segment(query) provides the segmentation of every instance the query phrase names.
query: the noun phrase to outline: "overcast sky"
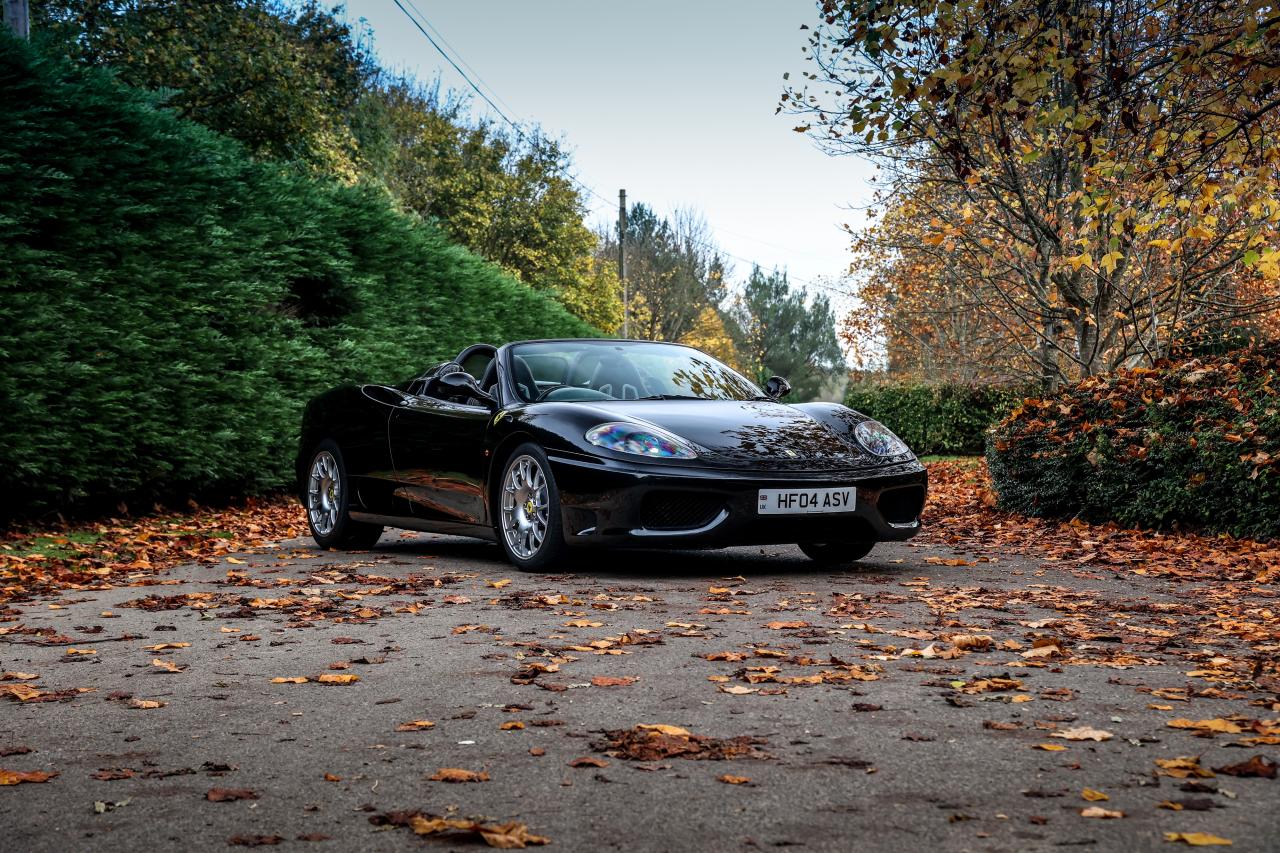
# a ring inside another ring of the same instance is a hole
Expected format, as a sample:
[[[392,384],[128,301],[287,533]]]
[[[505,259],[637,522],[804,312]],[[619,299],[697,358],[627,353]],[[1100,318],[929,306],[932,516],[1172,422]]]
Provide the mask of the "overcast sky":
[[[722,248],[737,257],[788,270],[796,280],[837,279],[848,266],[847,240],[839,225],[863,221],[854,209],[868,200],[870,167],[859,159],[823,155],[805,135],[793,132],[795,118],[774,114],[785,71],[795,78],[804,67],[802,23],[812,26],[817,17],[811,0],[648,0],[626,3],[609,0],[416,0],[402,0],[412,13],[414,6],[447,43],[442,45],[513,120],[537,123],[569,144],[577,176],[605,199],[589,198],[594,218],[616,221],[617,189],[627,188],[629,201],[642,201],[665,213],[677,206],[694,206],[704,213]],[[371,27],[375,48],[384,65],[430,81],[438,72],[447,87],[469,88],[391,0],[348,0],[346,15]],[[733,259],[735,279],[745,277],[750,265]],[[474,107],[479,113],[489,109],[477,97]]]

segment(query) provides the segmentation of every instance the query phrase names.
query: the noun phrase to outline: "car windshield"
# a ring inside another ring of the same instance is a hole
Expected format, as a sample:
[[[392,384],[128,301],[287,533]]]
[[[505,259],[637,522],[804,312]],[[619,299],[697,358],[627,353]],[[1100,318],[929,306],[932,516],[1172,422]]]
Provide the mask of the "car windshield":
[[[696,349],[665,343],[575,340],[515,344],[511,349],[512,371],[518,393],[526,401],[660,400],[665,399],[739,400],[765,399],[764,392],[733,369]]]

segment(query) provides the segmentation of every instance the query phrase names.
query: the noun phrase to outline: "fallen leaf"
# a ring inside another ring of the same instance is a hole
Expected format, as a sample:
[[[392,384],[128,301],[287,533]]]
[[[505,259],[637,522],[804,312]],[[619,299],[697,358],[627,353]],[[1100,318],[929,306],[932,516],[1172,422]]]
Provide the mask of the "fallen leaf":
[[[1155,759],[1155,763],[1160,769],[1156,774],[1175,778],[1184,779],[1193,776],[1197,778],[1213,778],[1215,774],[1210,770],[1201,766],[1198,757],[1192,756],[1181,756],[1170,759]]]
[[[530,833],[526,825],[514,821],[502,824],[484,823],[472,820],[446,818],[430,815],[415,815],[408,820],[407,825],[416,835],[427,835],[456,832],[479,837],[491,847],[506,849],[522,849],[529,845],[544,845],[550,842],[549,838]]]
[[[399,732],[420,731],[432,728],[436,725],[435,722],[428,720],[415,720],[396,725],[395,730]]]
[[[1047,743],[1041,743],[1033,746],[1033,748],[1048,751],[1062,751],[1067,749],[1067,747],[1059,744]]]
[[[809,622],[804,621],[773,621],[766,624],[766,628],[774,630],[801,629],[811,627]]]
[[[320,675],[316,679],[317,682],[323,684],[348,685],[360,681],[360,676],[353,674],[345,674],[325,673]]]
[[[459,768],[443,768],[436,771],[432,776],[428,777],[428,781],[439,781],[451,783],[472,783],[489,781],[489,775],[482,771],[478,772]]]
[[[751,779],[747,777],[725,774],[718,777],[717,780],[723,783],[734,785],[742,785],[751,783]]]
[[[241,800],[254,800],[258,799],[258,794],[254,791],[249,789],[211,788],[206,795],[206,799],[212,802],[229,802]]]
[[[509,579],[494,580],[486,581],[486,586],[496,589],[502,589],[511,584],[513,580]]]
[[[300,684],[308,682],[309,678],[301,676],[296,676],[294,677],[276,677],[271,679],[271,683],[280,684],[288,683],[291,684]]]
[[[1204,732],[1234,734],[1242,732],[1242,728],[1235,723],[1228,720],[1218,718],[1214,719],[1207,719],[1195,721],[1184,718],[1179,718],[1166,722],[1168,727],[1183,729],[1192,729]]]
[[[173,673],[182,673],[186,668],[178,665],[173,662],[157,658],[152,660],[152,665],[166,672]]]
[[[31,700],[47,694],[44,692],[25,684],[12,684],[10,685],[0,685],[0,695],[23,702]]]
[[[591,679],[591,683],[595,686],[600,687],[606,687],[627,686],[635,683],[638,679],[634,677],[624,677],[596,676]]]
[[[156,709],[166,706],[165,702],[157,700],[149,700],[133,698],[128,701],[129,707],[136,709]]]
[[[601,768],[608,766],[609,762],[603,759],[592,756],[586,756],[573,759],[567,765],[574,768],[590,767]]]
[[[515,720],[517,721],[507,721],[500,724],[499,729],[504,731],[515,730],[523,730],[526,724],[522,721]]]
[[[1193,846],[1230,846],[1234,844],[1231,840],[1219,837],[1208,833],[1196,832],[1164,832],[1164,838],[1165,842],[1181,842]]]
[[[1082,798],[1088,801],[1093,802],[1108,801],[1109,797],[1106,793],[1090,788],[1084,788],[1081,793]]]
[[[93,649],[67,648],[65,652],[65,656],[90,656],[98,654],[97,650]]]
[[[1111,810],[1096,806],[1083,809],[1079,812],[1082,817],[1108,819],[1123,818],[1125,814],[1121,811]]]
[[[187,642],[164,642],[142,647],[146,650],[153,651],[159,651],[169,649],[180,649],[190,647],[191,643]],[[223,630],[226,631],[225,627]]]
[[[26,783],[43,783],[59,775],[57,771],[32,771],[28,772],[0,769],[0,786],[8,786]]]
[[[284,840],[281,836],[275,835],[237,835],[229,838],[227,843],[232,846],[244,846],[248,847],[267,846],[272,846],[280,844]]]
[[[1107,731],[1093,728],[1086,726],[1082,726],[1051,733],[1050,736],[1075,741],[1093,740],[1099,742],[1111,739],[1113,734]]]
[[[1213,768],[1216,772],[1232,776],[1273,779],[1277,779],[1277,763],[1260,754],[1246,761],[1230,765]]]

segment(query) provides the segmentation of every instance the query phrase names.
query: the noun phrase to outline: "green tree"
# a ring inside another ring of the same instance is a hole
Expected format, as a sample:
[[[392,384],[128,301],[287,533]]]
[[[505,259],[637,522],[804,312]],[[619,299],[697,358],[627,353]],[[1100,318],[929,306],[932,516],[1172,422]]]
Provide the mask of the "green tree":
[[[50,509],[114,507],[119,501],[253,492],[289,484],[302,405],[320,390],[345,381],[398,381],[476,341],[595,334],[555,302],[448,239],[435,225],[396,210],[383,188],[319,177],[249,156],[240,144],[158,106],[156,96],[119,83],[110,73],[46,57],[6,33],[0,33],[0,89],[6,96],[0,126],[0,351],[6,361],[0,383],[0,518]]]
[[[166,101],[177,113],[243,142],[255,155],[302,162],[352,181],[363,167],[357,131],[362,127],[362,102],[374,67],[371,56],[361,48],[350,26],[312,0],[292,4],[270,0],[36,0],[32,4],[33,28],[58,49],[79,63],[109,67],[128,85],[164,93]]]
[[[812,400],[829,389],[825,387],[843,378],[847,371],[836,333],[834,316],[827,297],[819,294],[809,298],[804,289],[792,289],[785,274],[776,271],[767,274],[756,266],[734,300],[731,313],[737,338],[737,351],[746,369],[761,383],[772,375],[784,376],[792,383],[794,401]]]
[[[677,210],[672,217],[659,217],[647,204],[635,203],[628,212],[626,253],[627,275],[632,302],[630,306],[633,336],[654,340],[680,341],[693,329],[705,307],[717,307],[726,295],[726,266],[711,238],[710,230],[702,216],[691,209]],[[601,258],[617,258],[617,243],[614,235],[602,235],[598,252]]]
[[[592,259],[598,240],[583,222],[586,212],[580,191],[569,178],[570,159],[561,144],[535,130],[515,132],[490,122],[468,123],[465,100],[442,99],[438,84],[426,88],[404,78],[385,82],[377,90],[392,151],[380,176],[402,205],[439,224],[456,240],[503,267],[536,290],[552,293],[587,321],[606,323],[621,310],[616,290],[600,277],[603,271]]]

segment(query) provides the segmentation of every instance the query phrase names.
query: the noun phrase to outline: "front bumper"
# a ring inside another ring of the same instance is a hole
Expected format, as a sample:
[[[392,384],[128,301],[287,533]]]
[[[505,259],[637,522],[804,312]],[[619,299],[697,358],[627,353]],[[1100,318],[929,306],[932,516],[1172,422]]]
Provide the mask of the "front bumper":
[[[560,493],[565,541],[573,546],[701,548],[806,542],[832,542],[903,541],[917,534],[927,489],[927,471],[915,460],[869,469],[840,472],[754,472],[593,459],[549,453],[552,471]],[[759,489],[839,487],[853,485],[858,489],[854,512],[799,515],[758,515],[757,506]]]

